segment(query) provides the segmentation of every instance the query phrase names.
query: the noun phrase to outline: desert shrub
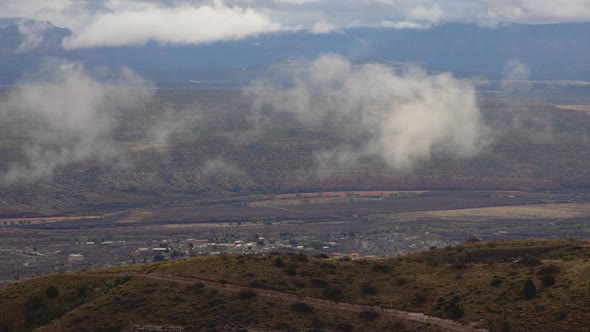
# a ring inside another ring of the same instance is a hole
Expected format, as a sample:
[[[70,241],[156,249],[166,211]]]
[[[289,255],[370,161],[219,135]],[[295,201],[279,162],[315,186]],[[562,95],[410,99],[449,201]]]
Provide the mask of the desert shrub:
[[[424,305],[424,304],[428,302],[428,296],[423,293],[416,293],[414,299],[414,304],[418,306]]]
[[[389,273],[392,271],[392,267],[390,265],[384,264],[375,264],[374,266],[373,264],[372,270],[373,272],[382,273]]]
[[[377,294],[377,290],[375,286],[370,284],[371,283],[363,283],[361,286],[361,292],[366,295],[373,295]]]
[[[297,302],[291,305],[291,310],[295,312],[302,313],[311,313],[315,310],[311,306],[303,302]]]
[[[253,299],[258,297],[258,293],[252,290],[243,290],[239,292],[239,297],[242,299]]]
[[[537,266],[543,263],[537,258],[532,256],[526,256],[522,258],[519,263],[526,266]]]
[[[339,331],[346,332],[353,331],[354,327],[352,324],[346,323],[339,323],[336,325],[336,329]]]
[[[499,331],[502,332],[511,332],[511,326],[509,321],[505,320],[501,322],[500,325]]]
[[[370,310],[371,311],[363,311],[360,313],[360,317],[365,320],[372,321],[376,320],[377,319],[381,316],[378,312]]]
[[[48,299],[52,299],[58,296],[59,294],[59,293],[58,289],[54,286],[49,286],[46,290],[46,292],[45,292]]]
[[[214,298],[208,301],[208,306],[211,307],[215,307],[221,305],[223,301],[221,299],[217,298]]]
[[[556,274],[560,272],[560,268],[556,265],[554,264],[548,264],[539,268],[538,274],[541,275],[545,275]]]
[[[344,296],[343,291],[340,287],[334,286],[329,286],[325,288],[324,289],[323,295],[328,299],[335,301],[340,301]]]
[[[317,287],[325,287],[327,283],[325,280],[321,279],[313,278],[315,279],[311,279],[311,282],[312,286]]]
[[[395,282],[397,284],[395,285],[402,286],[406,285],[410,282],[409,281],[407,278],[403,277],[400,277],[398,278],[397,278]]]
[[[285,267],[285,264],[282,258],[280,257],[275,257],[274,261],[274,265],[277,267]]]
[[[469,267],[469,265],[463,262],[459,261],[456,261],[452,263],[451,266],[452,269],[460,270]]]
[[[293,285],[294,285],[299,288],[305,288],[306,286],[305,282],[302,281],[298,279],[294,278],[292,281]]]
[[[0,321],[0,331],[4,332],[8,332],[12,330],[12,326],[10,322],[6,321]],[[348,331],[350,331],[349,329]]]
[[[498,276],[493,276],[491,281],[491,285],[494,286],[498,286],[502,284],[503,283],[503,279]]]
[[[554,285],[556,280],[554,276],[550,274],[546,275],[543,275],[541,278],[541,282],[543,286],[548,287]]]
[[[534,283],[531,279],[529,279],[524,283],[523,294],[525,299],[531,299],[535,297],[537,292],[537,289]]]
[[[114,281],[114,285],[117,286],[122,285],[130,281],[133,278],[129,275],[118,276]]]
[[[449,317],[452,319],[458,319],[464,316],[464,311],[461,307],[457,306],[452,306],[450,309],[449,313]]]
[[[397,322],[392,325],[394,331],[401,331],[406,330],[406,327],[404,323],[400,321]]]
[[[33,297],[27,302],[26,307],[26,316],[25,314],[26,325],[29,327],[46,324],[62,316],[64,312],[62,308],[54,304],[47,303],[43,301],[41,297]]]
[[[297,273],[296,268],[294,266],[291,266],[287,267],[284,271],[290,276],[295,276]]]

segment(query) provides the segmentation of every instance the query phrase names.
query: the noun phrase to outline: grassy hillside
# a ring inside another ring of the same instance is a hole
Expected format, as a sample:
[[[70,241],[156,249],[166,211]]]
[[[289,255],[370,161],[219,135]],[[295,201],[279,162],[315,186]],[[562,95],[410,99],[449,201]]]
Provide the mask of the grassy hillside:
[[[334,259],[283,254],[201,257],[178,261],[49,275],[26,280],[0,288],[0,325],[5,331],[38,329],[42,331],[182,331],[287,330],[370,331],[382,330],[471,331],[479,329],[494,331],[580,331],[588,327],[590,320],[590,308],[587,304],[590,293],[590,250],[587,243],[568,241],[544,241],[475,242],[413,254],[377,260]]]

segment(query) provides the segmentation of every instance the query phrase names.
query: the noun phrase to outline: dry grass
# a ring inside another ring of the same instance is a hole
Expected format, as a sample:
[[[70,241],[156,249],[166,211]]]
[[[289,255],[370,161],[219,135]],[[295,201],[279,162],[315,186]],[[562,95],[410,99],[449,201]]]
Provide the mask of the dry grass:
[[[404,213],[396,215],[397,220],[409,221],[424,217],[442,219],[447,219],[473,221],[496,219],[562,219],[590,217],[590,204],[586,203],[565,203],[563,204],[539,204],[523,206],[506,206],[460,209],[427,211]]]
[[[288,206],[292,206],[308,204],[325,204],[346,202],[352,199],[383,199],[390,195],[403,194],[420,195],[429,191],[330,191],[332,192],[308,193],[284,194],[273,195],[273,199],[248,203],[248,206],[253,207],[267,207]]]
[[[587,243],[568,241],[523,241],[479,242],[386,259],[371,261],[334,260],[295,255],[257,255],[202,257],[172,262],[131,266],[41,277],[0,288],[0,324],[10,324],[15,327],[26,326],[25,308],[31,296],[39,296],[50,285],[56,285],[64,295],[82,286],[93,290],[87,300],[52,321],[44,330],[115,329],[132,325],[181,325],[188,331],[216,328],[233,330],[241,328],[268,330],[283,330],[288,326],[296,330],[353,328],[357,330],[382,330],[395,324],[401,328],[424,330],[425,326],[380,316],[368,321],[337,306],[312,306],[313,310],[301,311],[293,310],[294,299],[321,298],[335,301],[400,309],[469,322],[495,331],[508,324],[512,331],[546,330],[559,331],[582,330],[590,321],[590,309],[587,305],[590,276],[590,250]],[[523,298],[523,285],[530,277],[537,286],[537,296],[529,301]],[[545,273],[549,270],[555,279],[555,285],[543,286],[540,279]],[[247,288],[257,296],[240,296],[233,285]],[[55,302],[69,303],[65,295]],[[130,277],[119,280],[126,274]]]

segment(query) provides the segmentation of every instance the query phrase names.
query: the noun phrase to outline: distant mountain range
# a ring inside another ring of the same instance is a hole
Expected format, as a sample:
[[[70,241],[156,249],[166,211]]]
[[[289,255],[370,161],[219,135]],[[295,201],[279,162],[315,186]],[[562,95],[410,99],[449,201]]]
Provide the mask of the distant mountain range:
[[[57,27],[48,21],[43,22],[39,21],[15,19],[2,19],[0,22],[0,54],[20,54],[24,53],[33,54],[41,54],[46,55],[63,51],[62,44],[63,39],[73,34],[69,29]]]
[[[532,25],[511,24],[492,29],[466,24],[443,24],[424,30],[407,29],[363,28],[350,29],[324,34],[313,34],[306,31],[284,32],[257,36],[237,41],[225,41],[196,45],[160,45],[152,43],[139,47],[121,47],[95,48],[66,51],[61,46],[62,40],[73,33],[66,28],[59,28],[50,23],[27,20],[3,19],[0,23],[0,84],[11,84],[25,71],[29,70],[47,56],[83,61],[90,65],[128,66],[161,85],[209,84],[222,86],[243,84],[273,63],[301,58],[313,58],[322,53],[339,53],[353,61],[360,63],[369,61],[415,63],[434,71],[450,71],[460,76],[500,79],[509,77],[510,63],[517,63],[522,68],[520,78],[551,80],[590,80],[590,23],[579,23]]]

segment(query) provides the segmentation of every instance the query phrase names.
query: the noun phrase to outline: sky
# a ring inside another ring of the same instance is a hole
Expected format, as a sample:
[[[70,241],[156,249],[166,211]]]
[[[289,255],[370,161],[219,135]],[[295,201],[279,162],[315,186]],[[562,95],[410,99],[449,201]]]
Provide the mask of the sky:
[[[1,0],[0,17],[17,17],[51,21],[55,25],[70,28],[76,35],[64,41],[64,46],[71,49],[100,46],[142,45],[151,40],[161,44],[196,44],[222,40],[240,39],[248,36],[279,31],[305,29],[313,33],[325,33],[351,27],[372,26],[402,29],[426,29],[434,25],[449,22],[464,22],[492,28],[508,23],[522,23],[531,24],[573,22],[590,22],[590,0],[392,0],[151,0]]]

